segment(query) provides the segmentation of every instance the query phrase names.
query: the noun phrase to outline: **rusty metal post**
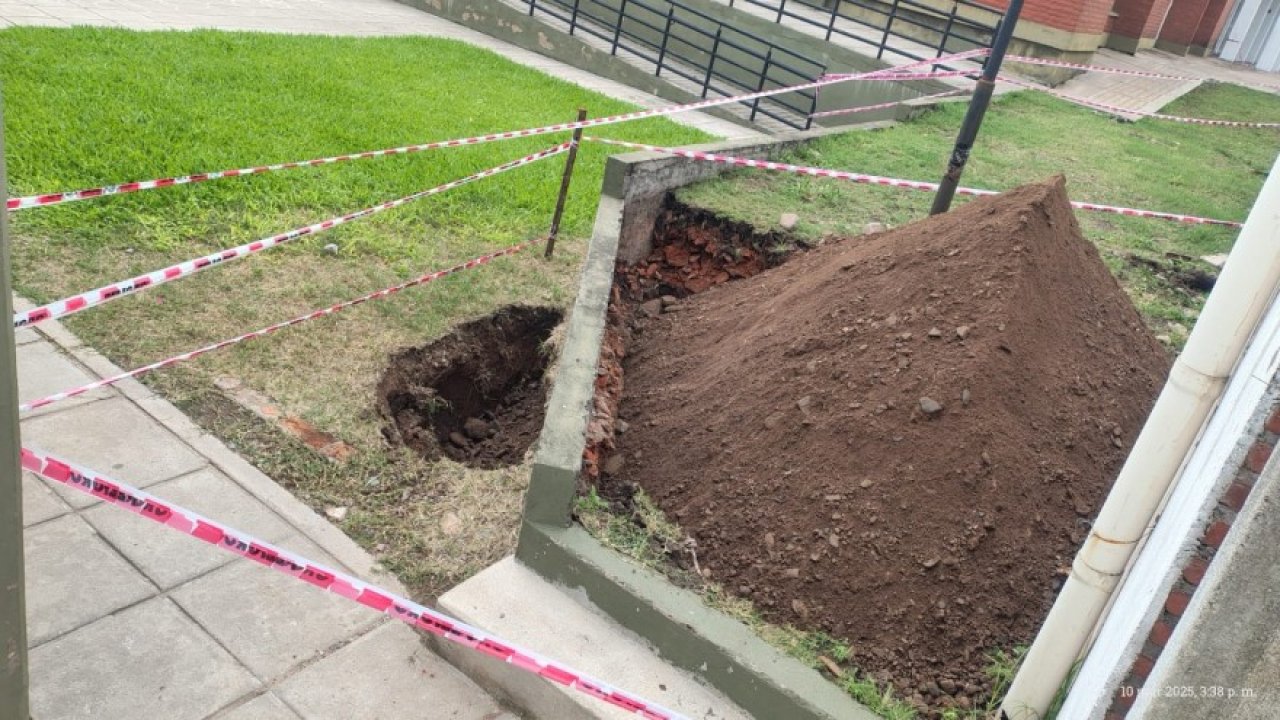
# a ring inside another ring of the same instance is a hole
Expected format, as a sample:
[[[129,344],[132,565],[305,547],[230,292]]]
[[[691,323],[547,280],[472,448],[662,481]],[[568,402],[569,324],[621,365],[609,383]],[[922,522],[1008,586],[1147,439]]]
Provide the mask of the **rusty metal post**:
[[[16,371],[15,333],[11,319],[13,315],[7,220],[7,211],[0,208],[0,320],[5,326],[0,332],[0,653],[4,654],[0,668],[0,717],[29,719],[27,646],[21,486],[20,443],[18,424],[18,393]],[[3,107],[0,103],[0,199],[8,198],[4,158]]]
[[[548,258],[552,257],[570,186],[577,153],[583,133],[583,127],[577,127],[573,132],[568,151],[562,180],[548,236],[544,257]],[[587,110],[579,107],[578,114],[578,122],[586,121],[587,117]]]

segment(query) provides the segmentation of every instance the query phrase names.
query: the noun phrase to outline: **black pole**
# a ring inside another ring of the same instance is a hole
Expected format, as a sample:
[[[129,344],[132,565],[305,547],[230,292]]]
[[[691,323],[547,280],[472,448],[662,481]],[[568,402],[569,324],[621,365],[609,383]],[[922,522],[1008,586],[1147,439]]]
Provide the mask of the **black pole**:
[[[567,156],[561,184],[546,245],[544,257],[550,258],[553,254],[570,185],[578,148],[580,144],[583,132],[582,127],[576,127],[573,132]],[[578,122],[586,121],[587,117],[587,110],[579,107],[578,114]]]
[[[947,170],[941,182],[930,212],[936,214],[944,213],[949,209],[967,161],[976,139],[994,90],[996,80],[1020,13],[1023,0],[1010,0],[1009,6],[1000,24],[987,62],[975,89],[951,156]]]

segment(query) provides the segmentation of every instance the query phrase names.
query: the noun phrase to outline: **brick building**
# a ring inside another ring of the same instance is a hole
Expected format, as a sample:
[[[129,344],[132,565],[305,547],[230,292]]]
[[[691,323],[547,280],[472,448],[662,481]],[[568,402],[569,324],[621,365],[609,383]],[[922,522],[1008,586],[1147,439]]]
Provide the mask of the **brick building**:
[[[1236,4],[1248,4],[1251,0],[1025,0],[1016,38],[1034,48],[1037,54],[1063,56],[1087,55],[1103,47],[1129,52],[1155,47],[1179,54],[1207,55],[1212,52]],[[1003,10],[1007,5],[1007,0],[977,0],[980,4]]]

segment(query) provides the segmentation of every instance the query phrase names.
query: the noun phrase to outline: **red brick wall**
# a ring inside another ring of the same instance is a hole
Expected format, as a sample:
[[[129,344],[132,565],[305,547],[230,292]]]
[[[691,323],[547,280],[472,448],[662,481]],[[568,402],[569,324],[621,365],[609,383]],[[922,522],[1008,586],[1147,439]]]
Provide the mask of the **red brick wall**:
[[[1221,32],[1228,18],[1231,4],[1231,0],[1210,0],[1200,24],[1193,37],[1192,45],[1207,48],[1211,47]]]
[[[1114,10],[1118,15],[1112,28],[1113,33],[1130,38],[1156,38],[1172,0],[1116,0]]]
[[[1110,11],[1115,0],[1025,0],[1021,15],[1021,19],[1069,32],[1092,34],[1098,34],[1106,31]],[[1002,10],[1008,6],[1007,0],[979,0],[985,5]]]
[[[1171,8],[1159,35],[1159,39],[1183,45],[1191,45],[1209,4],[1210,0],[1173,0]]]
[[[1280,440],[1280,406],[1273,408],[1229,486],[1224,491],[1209,518],[1199,545],[1184,566],[1181,575],[1165,598],[1165,603],[1128,675],[1114,696],[1104,720],[1124,720],[1140,688],[1144,686],[1171,635],[1204,577],[1217,552]]]

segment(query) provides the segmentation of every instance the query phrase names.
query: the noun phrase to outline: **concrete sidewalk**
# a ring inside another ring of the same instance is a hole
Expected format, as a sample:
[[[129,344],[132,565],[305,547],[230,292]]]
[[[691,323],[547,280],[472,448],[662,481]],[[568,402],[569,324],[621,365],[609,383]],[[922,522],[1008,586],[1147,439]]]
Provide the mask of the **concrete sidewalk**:
[[[1090,64],[1119,69],[1134,70],[1192,78],[1182,81],[1092,72],[1083,73],[1057,88],[1065,93],[1085,99],[1142,112],[1154,112],[1199,86],[1204,80],[1236,84],[1267,92],[1280,92],[1280,76],[1216,59],[1174,55],[1157,49],[1145,50],[1133,55],[1106,49],[1095,52]]]
[[[513,719],[487,694],[428,649],[413,630],[374,611],[55,484],[24,474],[24,517],[32,710],[35,720],[90,718],[97,720],[349,720],[353,718],[455,718],[459,720]],[[134,380],[31,413],[21,421],[23,442],[125,481],[323,564],[343,569],[399,593],[404,591],[352,540]],[[54,322],[18,332],[19,393],[24,401],[120,371]]]
[[[390,0],[147,0],[0,0],[0,29],[11,25],[66,27],[81,25],[119,27],[140,30],[178,30],[211,29],[354,36],[389,36],[412,35],[453,38],[494,52],[512,61],[613,98],[647,108],[668,107],[672,102],[518,47]],[[682,113],[670,116],[670,120],[728,139],[759,135],[742,125],[701,113]]]

